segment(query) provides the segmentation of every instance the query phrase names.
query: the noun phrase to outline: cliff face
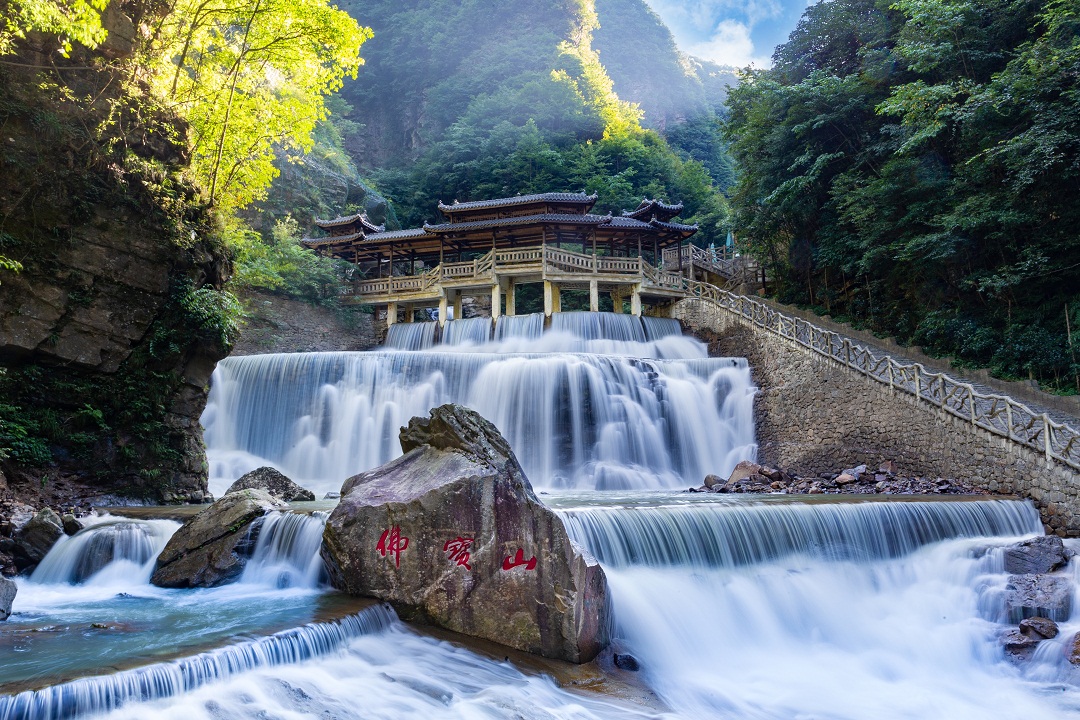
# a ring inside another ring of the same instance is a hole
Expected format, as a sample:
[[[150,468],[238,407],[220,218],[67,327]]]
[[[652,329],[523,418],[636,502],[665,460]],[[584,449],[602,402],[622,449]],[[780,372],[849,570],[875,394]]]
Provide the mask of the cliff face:
[[[214,363],[228,352],[227,296],[219,293],[230,267],[215,232],[211,214],[184,178],[184,126],[133,90],[123,90],[123,77],[104,66],[86,70],[93,58],[81,58],[56,71],[0,65],[0,254],[22,263],[21,273],[0,272],[0,460],[15,495],[37,494],[53,500],[111,494],[149,501],[202,501],[206,493],[206,468],[199,421]],[[16,58],[27,65],[47,66],[45,59],[28,52]]]

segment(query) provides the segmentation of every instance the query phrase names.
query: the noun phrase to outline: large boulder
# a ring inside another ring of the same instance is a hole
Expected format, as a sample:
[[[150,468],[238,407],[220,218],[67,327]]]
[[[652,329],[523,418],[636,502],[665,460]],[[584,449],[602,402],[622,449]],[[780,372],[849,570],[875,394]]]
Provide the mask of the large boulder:
[[[17,592],[17,586],[15,582],[0,575],[0,621],[4,621],[10,616],[13,602]]]
[[[1026,618],[1037,617],[1048,618],[1059,622],[1068,620],[1071,610],[1071,604],[1074,587],[1069,578],[1063,575],[1032,574],[1010,576],[1005,593],[1005,605],[1010,621],[1017,623]]]
[[[274,468],[265,465],[242,476],[229,487],[226,494],[245,489],[260,489],[265,490],[272,496],[284,502],[303,501],[312,501],[316,499],[314,493],[300,486]]]
[[[237,580],[254,549],[263,516],[270,511],[286,509],[287,505],[264,490],[247,489],[228,494],[190,519],[172,536],[159,556],[150,582],[154,585],[173,588],[212,587]]]
[[[50,508],[45,508],[34,515],[14,536],[15,543],[12,554],[17,568],[21,571],[30,570],[41,562],[59,538],[64,535],[62,519]]]
[[[1041,536],[1019,542],[1009,546],[1004,551],[1004,559],[1005,571],[1012,574],[1043,574],[1051,572],[1067,564],[1069,557],[1060,537],[1054,536]]]
[[[549,657],[581,663],[593,659],[608,643],[610,607],[605,575],[596,560],[570,540],[560,519],[538,500],[508,444],[493,425],[473,411],[453,404],[432,409],[430,419],[414,418],[399,434],[404,455],[381,467],[346,480],[341,500],[326,523],[323,552],[335,586],[353,594],[389,600],[402,616]]]

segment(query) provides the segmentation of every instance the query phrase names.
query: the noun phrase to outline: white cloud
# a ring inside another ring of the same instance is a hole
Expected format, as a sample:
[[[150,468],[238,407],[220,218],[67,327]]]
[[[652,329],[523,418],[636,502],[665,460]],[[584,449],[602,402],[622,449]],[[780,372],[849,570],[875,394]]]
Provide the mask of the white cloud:
[[[752,36],[754,27],[761,21],[780,17],[784,10],[782,0],[645,0],[672,30],[678,45],[686,52],[726,65],[744,66],[751,63],[763,67],[769,67],[771,48],[762,54],[755,48]]]
[[[743,23],[733,20],[723,20],[715,27],[712,37],[706,41],[683,45],[684,49],[691,54],[720,64],[741,67],[751,64],[760,67],[771,67],[771,61],[768,55],[759,55],[750,36],[750,27]]]

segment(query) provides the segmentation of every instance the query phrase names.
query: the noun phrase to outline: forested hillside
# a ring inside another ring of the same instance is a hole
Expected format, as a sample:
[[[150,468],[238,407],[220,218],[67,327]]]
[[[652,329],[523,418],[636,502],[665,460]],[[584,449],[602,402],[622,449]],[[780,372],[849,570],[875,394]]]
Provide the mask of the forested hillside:
[[[1066,0],[831,0],[810,7],[787,43],[776,50],[773,69],[748,73],[729,99],[732,116],[728,131],[741,176],[734,197],[735,225],[743,241],[769,263],[781,298],[802,303],[1013,377],[1032,377],[1062,390],[1080,390],[1076,331],[1080,310],[1080,106],[1080,7]]]
[[[618,94],[593,37],[609,16],[615,33],[628,31],[622,11],[637,11],[642,30],[660,39],[654,48],[641,44],[633,61],[645,92],[668,85],[667,76],[674,72],[685,83],[662,99],[663,112],[676,113],[673,103],[684,105],[693,118],[706,118],[699,130],[715,135],[714,115],[702,82],[684,72],[669,35],[640,0],[551,0],[526,4],[481,0],[411,3],[382,0],[374,2],[344,2],[343,8],[362,17],[375,33],[365,48],[366,63],[355,82],[346,83],[341,95],[351,108],[338,117],[345,148],[362,171],[394,205],[390,225],[412,226],[435,218],[437,200],[463,200],[551,190],[585,190],[599,194],[598,211],[616,211],[635,206],[643,196],[679,199],[687,205],[684,217],[704,225],[700,238],[705,243],[723,236],[726,207],[707,167],[723,167],[700,133],[687,139],[687,148],[705,147],[700,163],[670,145],[660,133],[642,127],[642,112]],[[611,43],[610,53],[623,78],[634,72],[617,54],[618,41]],[[670,119],[643,125],[677,125]]]

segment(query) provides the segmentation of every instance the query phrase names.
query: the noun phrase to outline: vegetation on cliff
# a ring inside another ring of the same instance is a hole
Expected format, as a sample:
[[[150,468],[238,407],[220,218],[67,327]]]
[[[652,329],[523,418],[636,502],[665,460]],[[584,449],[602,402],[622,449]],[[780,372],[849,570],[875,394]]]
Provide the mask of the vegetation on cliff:
[[[198,424],[210,372],[234,341],[239,307],[224,285],[230,274],[229,230],[239,226],[233,211],[264,192],[274,174],[273,154],[308,147],[314,124],[325,115],[324,100],[359,63],[358,47],[369,34],[348,16],[316,0],[284,4],[265,0],[206,2],[165,7],[134,2],[102,8],[86,5],[87,18],[50,0],[8,0],[0,33],[0,114],[0,254],[0,457],[13,484],[69,487],[74,492],[113,492],[160,500],[203,499],[207,473]],[[101,26],[84,32],[57,25],[61,20]],[[274,269],[282,273],[295,258],[287,255]]]
[[[1013,377],[1032,377],[1057,388],[1080,390],[1080,371],[1073,332],[1080,321],[1080,205],[1066,188],[1080,186],[1080,10],[1064,1],[962,0],[835,0],[810,7],[787,43],[776,50],[773,69],[749,71],[730,96],[731,118],[728,131],[741,174],[734,196],[735,223],[744,242],[769,263],[780,297],[857,321],[874,329]]]

